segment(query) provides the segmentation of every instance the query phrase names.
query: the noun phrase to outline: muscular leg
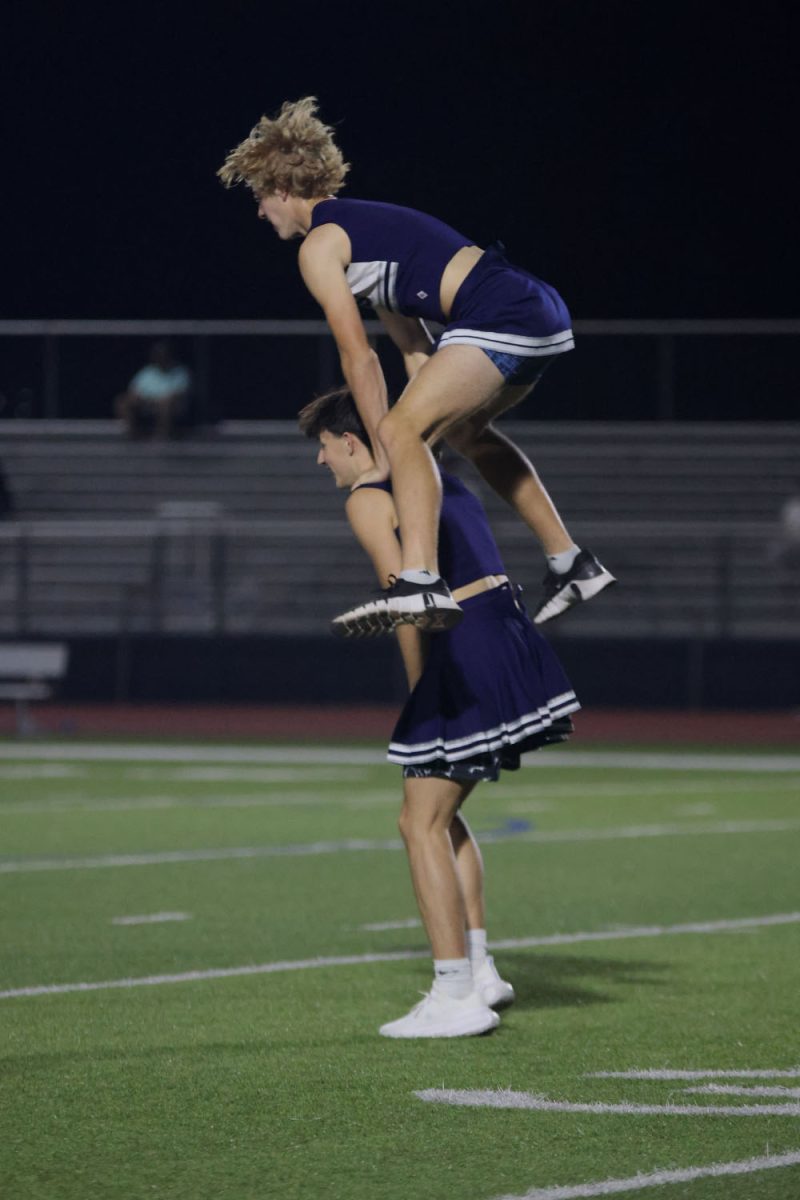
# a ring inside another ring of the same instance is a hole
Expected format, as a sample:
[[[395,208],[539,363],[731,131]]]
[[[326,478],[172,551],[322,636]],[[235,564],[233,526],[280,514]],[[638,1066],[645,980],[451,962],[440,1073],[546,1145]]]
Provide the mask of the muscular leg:
[[[459,812],[454,816],[450,826],[450,836],[453,846],[458,874],[464,899],[466,929],[485,929],[485,910],[483,884],[484,880],[483,862],[479,847],[463,817]],[[470,792],[474,785],[465,785]]]
[[[391,629],[400,621],[432,630],[450,628],[462,615],[444,586],[407,572],[426,570],[438,577],[437,535],[441,501],[440,479],[427,444],[445,436],[473,461],[488,483],[511,505],[538,537],[550,561],[542,598],[533,620],[542,623],[579,601],[591,598],[615,580],[593,555],[576,547],[530,461],[511,441],[491,426],[491,419],[520,401],[530,388],[504,386],[502,374],[480,348],[456,344],[437,351],[410,381],[395,407],[382,419],[377,433],[389,461],[402,548],[402,580],[386,599],[357,607],[335,618],[334,629],[348,636]]]
[[[437,570],[436,537],[440,503],[440,488],[434,463],[423,439],[434,440],[444,434],[455,449],[471,460],[488,484],[513,508],[538,537],[546,554],[555,554],[571,548],[573,542],[533,465],[516,445],[490,425],[492,420],[521,401],[531,387],[503,386],[502,376],[481,349],[454,345],[437,352],[408,385],[397,404],[381,422],[379,436],[389,459],[403,545],[403,568]]]
[[[459,806],[473,786],[439,778],[412,778],[404,780],[404,801],[399,824],[407,850],[412,880],[420,912],[431,946],[434,959],[461,959],[467,957],[465,929],[467,921],[465,896],[451,833],[451,829]],[[474,876],[467,870],[467,886],[474,890]]]
[[[484,353],[474,347],[456,345],[437,352],[409,383],[395,406],[381,421],[378,434],[389,460],[403,552],[403,569],[427,569],[438,574],[437,533],[440,505],[440,486],[434,461],[424,440],[434,440],[447,428],[481,409],[500,390],[502,375]]]
[[[468,947],[474,985],[485,1002],[493,1007],[506,1006],[514,1001],[514,990],[511,984],[501,978],[487,949],[482,857],[478,846],[463,816],[459,813],[453,817],[450,828],[450,834],[456,857],[457,870],[464,898]]]
[[[465,900],[451,833],[453,829],[462,855],[461,831],[465,828],[457,818],[458,807],[473,786],[439,778],[405,779],[403,808],[400,819],[400,829],[406,844],[413,885],[434,958],[434,984],[429,993],[405,1016],[380,1027],[381,1035],[400,1038],[469,1036],[485,1033],[498,1026],[498,1017],[490,1008],[495,993],[484,996],[484,984],[476,985],[467,945]],[[467,870],[467,876],[473,876],[469,887],[475,886],[474,871]]]
[[[482,410],[469,416],[450,428],[446,435],[448,443],[459,453],[471,461],[488,485],[515,510],[541,542],[545,554],[555,554],[571,549],[573,542],[533,465],[517,446],[491,425],[492,419],[520,402],[531,387],[503,387]]]

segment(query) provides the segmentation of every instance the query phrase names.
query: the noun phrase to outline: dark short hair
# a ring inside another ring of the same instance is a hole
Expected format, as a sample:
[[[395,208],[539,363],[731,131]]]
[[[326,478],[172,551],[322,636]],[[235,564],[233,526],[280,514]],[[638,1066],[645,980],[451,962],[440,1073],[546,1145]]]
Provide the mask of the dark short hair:
[[[298,413],[298,421],[301,432],[310,439],[318,438],[323,430],[338,436],[348,433],[355,434],[371,451],[371,443],[365,427],[359,415],[350,391],[348,387],[341,387],[327,392],[311,401]]]

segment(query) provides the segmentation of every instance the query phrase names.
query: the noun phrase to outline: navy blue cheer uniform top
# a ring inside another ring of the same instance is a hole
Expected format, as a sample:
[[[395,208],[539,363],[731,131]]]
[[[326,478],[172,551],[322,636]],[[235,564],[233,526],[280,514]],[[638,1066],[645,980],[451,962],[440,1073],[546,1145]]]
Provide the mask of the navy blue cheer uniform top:
[[[371,306],[446,325],[436,345],[470,344],[481,348],[497,363],[497,356],[509,355],[516,359],[548,358],[574,348],[569,312],[559,294],[549,284],[509,263],[497,245],[486,250],[458,289],[449,316],[441,312],[440,287],[444,269],[458,250],[475,243],[435,217],[407,207],[363,200],[331,198],[319,202],[313,207],[310,230],[332,222],[342,228],[350,240],[351,260],[346,270],[347,281],[354,298]],[[516,382],[511,371],[498,363],[506,378]]]
[[[519,600],[519,590],[509,582],[460,602],[465,616],[459,625],[430,639],[423,675],[407,700],[392,735],[387,758],[403,766],[405,776],[436,776],[465,780],[497,780],[501,769],[517,769],[523,753],[566,739],[573,730],[570,715],[581,706],[554,652],[527,616]],[[489,575],[506,574],[501,557],[480,500],[458,479],[442,471],[442,506],[439,533],[440,567],[451,588],[458,588]],[[391,483],[361,485],[391,492]]]

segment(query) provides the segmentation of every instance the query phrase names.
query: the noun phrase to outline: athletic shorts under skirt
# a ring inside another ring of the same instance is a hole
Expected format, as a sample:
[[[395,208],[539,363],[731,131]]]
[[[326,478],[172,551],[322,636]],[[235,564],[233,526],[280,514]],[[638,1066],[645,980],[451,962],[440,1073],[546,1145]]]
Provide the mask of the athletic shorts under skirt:
[[[500,367],[508,382],[524,382],[519,376],[520,369],[527,364],[524,360],[548,357],[564,353],[574,348],[570,314],[558,292],[548,284],[508,262],[498,245],[488,248],[458,289],[453,304],[450,321],[436,342],[437,349],[456,344],[473,345],[484,350],[500,366],[496,356],[511,356],[506,368]]]
[[[581,707],[555,653],[530,621],[519,600],[519,590],[508,583],[462,602],[464,618],[453,630],[431,637],[424,671],[400,715],[389,746],[388,760],[403,766],[407,776],[431,775],[461,779],[496,779],[501,769],[518,769],[522,754],[567,738],[572,730],[570,715]]]

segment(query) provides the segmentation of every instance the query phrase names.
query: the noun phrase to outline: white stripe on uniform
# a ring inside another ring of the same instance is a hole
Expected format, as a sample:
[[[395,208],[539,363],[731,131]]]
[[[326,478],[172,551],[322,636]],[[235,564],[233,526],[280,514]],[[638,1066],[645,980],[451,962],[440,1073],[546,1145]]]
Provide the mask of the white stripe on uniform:
[[[562,353],[574,348],[573,330],[569,329],[544,337],[535,337],[466,329],[453,329],[444,333],[439,342],[439,348],[449,345],[463,344],[476,346],[482,349],[524,357],[534,357]]]
[[[459,761],[479,753],[491,752],[505,745],[512,745],[523,740],[530,735],[547,729],[558,719],[578,710],[580,705],[574,693],[570,692],[553,699],[549,706],[487,731],[479,731],[461,738],[446,740],[440,738],[424,743],[407,744],[391,742],[387,756],[388,760],[404,765],[423,763],[442,758],[452,762]]]

